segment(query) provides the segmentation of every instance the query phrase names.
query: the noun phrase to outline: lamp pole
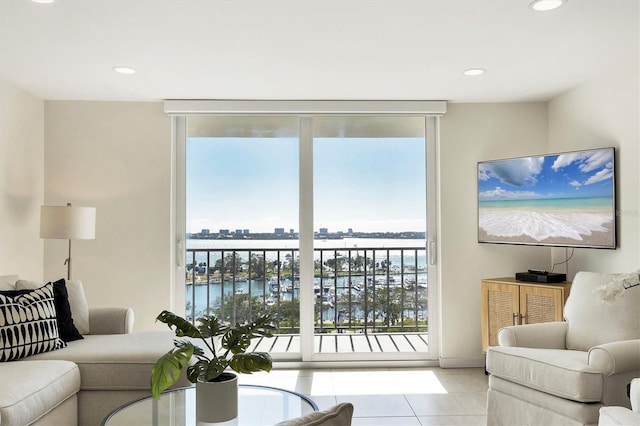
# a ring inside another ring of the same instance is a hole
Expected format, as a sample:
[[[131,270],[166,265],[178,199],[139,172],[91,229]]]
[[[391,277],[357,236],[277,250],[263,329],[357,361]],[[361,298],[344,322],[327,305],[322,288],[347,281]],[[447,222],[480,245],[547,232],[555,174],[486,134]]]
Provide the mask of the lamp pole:
[[[64,264],[67,265],[67,270],[68,268],[67,275],[67,280],[71,280],[71,240],[69,237],[68,242],[68,258],[66,259]],[[71,208],[71,203],[67,203],[67,207]]]
[[[68,242],[68,258],[66,259],[64,264],[67,265],[67,270],[68,268],[67,275],[67,280],[70,280],[71,278],[71,239],[69,239]]]

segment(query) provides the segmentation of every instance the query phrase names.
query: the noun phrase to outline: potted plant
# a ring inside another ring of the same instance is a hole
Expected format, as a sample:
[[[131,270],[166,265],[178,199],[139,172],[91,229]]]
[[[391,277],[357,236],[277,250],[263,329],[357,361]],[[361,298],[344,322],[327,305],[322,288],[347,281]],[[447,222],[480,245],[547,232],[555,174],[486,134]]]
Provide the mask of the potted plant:
[[[177,337],[197,339],[205,345],[201,347],[192,340],[186,339],[174,339],[175,347],[160,358],[153,367],[151,381],[151,393],[154,398],[159,398],[162,391],[166,390],[176,382],[185,366],[188,380],[196,384],[196,416],[199,421],[208,422],[222,422],[237,417],[237,375],[224,371],[229,368],[239,373],[251,373],[259,371],[272,371],[272,360],[268,352],[246,352],[253,338],[261,336],[272,337],[272,319],[270,315],[261,315],[252,322],[233,326],[222,322],[214,316],[210,315],[197,319],[198,326],[171,312],[165,310],[155,319],[166,324],[175,332]]]

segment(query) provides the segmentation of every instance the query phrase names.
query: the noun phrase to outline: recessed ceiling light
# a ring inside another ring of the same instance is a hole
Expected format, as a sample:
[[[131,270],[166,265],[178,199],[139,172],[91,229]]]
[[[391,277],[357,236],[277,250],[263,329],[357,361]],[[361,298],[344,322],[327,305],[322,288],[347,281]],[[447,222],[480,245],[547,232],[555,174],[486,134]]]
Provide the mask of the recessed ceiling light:
[[[136,70],[132,68],[128,67],[121,66],[117,66],[113,68],[114,71],[119,73],[122,74],[135,74],[136,72]]]
[[[469,76],[476,76],[484,74],[486,71],[485,69],[479,68],[471,68],[473,69],[468,69],[463,72],[464,75]]]
[[[533,9],[537,11],[549,11],[558,8],[564,4],[568,0],[533,0],[529,6]]]
[[[35,3],[46,4],[53,3],[56,1],[54,0],[30,0]]]

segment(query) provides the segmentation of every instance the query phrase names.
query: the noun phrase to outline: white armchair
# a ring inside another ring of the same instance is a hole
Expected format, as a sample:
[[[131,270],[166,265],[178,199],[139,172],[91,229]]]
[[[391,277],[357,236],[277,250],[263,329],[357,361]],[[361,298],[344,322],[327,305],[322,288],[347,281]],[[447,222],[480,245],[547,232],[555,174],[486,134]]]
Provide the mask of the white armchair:
[[[599,426],[631,425],[640,425],[640,378],[635,378],[630,385],[630,396],[631,410],[624,407],[613,406],[600,408]]]
[[[491,425],[536,424],[596,425],[598,421],[600,407],[613,405],[631,407],[626,391],[627,385],[633,378],[640,377],[640,287],[631,288],[610,304],[605,303],[593,290],[612,281],[617,275],[586,272],[579,272],[574,279],[565,308],[565,322],[556,322],[506,327],[500,330],[498,337],[500,346],[488,348],[487,357],[487,370],[490,374],[487,409],[487,423]]]

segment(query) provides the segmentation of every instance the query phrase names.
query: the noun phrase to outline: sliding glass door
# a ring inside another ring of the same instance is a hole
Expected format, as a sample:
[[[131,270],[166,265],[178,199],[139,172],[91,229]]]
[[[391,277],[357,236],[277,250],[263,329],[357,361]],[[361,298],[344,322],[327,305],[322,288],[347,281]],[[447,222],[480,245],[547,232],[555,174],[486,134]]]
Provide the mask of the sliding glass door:
[[[231,323],[250,321],[258,312],[269,311],[279,321],[278,333],[299,336],[299,320],[298,225],[298,125],[296,117],[206,117],[189,117],[186,122],[185,167],[186,216],[185,307],[187,318],[192,320],[206,314],[212,314]],[[279,351],[278,347],[270,347],[269,351]]]
[[[292,114],[259,115],[255,114],[212,114],[176,117],[178,182],[176,218],[185,222],[175,227],[186,230],[183,242],[178,235],[178,263],[184,270],[177,278],[176,301],[184,300],[185,313],[192,321],[204,314],[214,314],[229,322],[248,321],[257,313],[267,311],[275,316],[279,328],[275,337],[256,342],[256,350],[268,350],[275,359],[304,361],[377,360],[426,360],[434,357],[433,299],[436,289],[431,275],[436,262],[427,248],[434,236],[431,230],[435,221],[427,214],[435,197],[427,187],[432,170],[428,151],[435,140],[436,119],[422,115]]]
[[[424,117],[348,116],[323,116],[314,118],[313,158],[314,216],[314,254],[315,332],[317,336],[313,352],[329,359],[360,358],[371,356],[397,358],[428,352],[428,314],[426,246],[426,151]]]

